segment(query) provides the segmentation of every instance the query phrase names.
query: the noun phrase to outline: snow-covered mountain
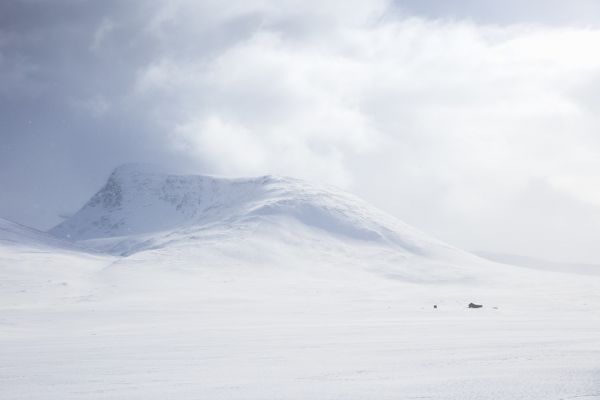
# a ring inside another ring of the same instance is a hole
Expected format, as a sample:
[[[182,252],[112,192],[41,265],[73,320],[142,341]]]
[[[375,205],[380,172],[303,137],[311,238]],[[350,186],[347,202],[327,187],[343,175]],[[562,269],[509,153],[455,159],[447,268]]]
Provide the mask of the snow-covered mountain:
[[[170,175],[147,171],[142,167],[135,165],[125,165],[115,169],[104,186],[77,213],[49,231],[55,236],[76,241],[93,239],[122,238],[116,240],[129,240],[133,237],[143,237],[208,230],[218,228],[241,229],[250,226],[287,224],[288,229],[293,230],[301,227],[326,236],[346,240],[390,246],[404,252],[420,255],[426,255],[441,251],[460,252],[451,247],[422,233],[391,216],[380,211],[354,196],[332,187],[318,187],[296,179],[274,176],[240,179],[230,179],[201,176]]]
[[[600,309],[599,277],[549,272],[492,263],[442,243],[338,189],[318,187],[299,180],[271,176],[243,179],[167,175],[132,166],[117,167],[106,183],[76,214],[50,231],[52,236],[0,219],[0,368],[3,372],[2,398],[77,399],[198,399],[318,399],[325,398],[370,399],[396,399],[401,392],[406,398],[491,399],[589,397],[596,393],[600,345],[597,315]],[[465,307],[472,301],[485,305],[476,311]],[[85,247],[96,249],[95,253],[80,251]]]
[[[74,215],[49,231],[58,238],[74,241],[96,250],[120,256],[136,255],[137,259],[166,257],[183,265],[195,264],[197,260],[216,265],[292,265],[296,263],[325,266],[343,265],[347,268],[368,269],[409,281],[459,281],[472,279],[481,272],[476,270],[483,260],[433,238],[370,205],[357,197],[335,188],[316,186],[297,179],[274,176],[238,179],[230,179],[205,176],[162,174],[138,165],[125,165],[115,169],[103,187]]]
[[[293,218],[305,225],[320,229],[330,234],[357,240],[381,242],[398,245],[408,250],[419,251],[429,243],[436,242],[397,220],[375,209],[354,196],[332,188],[319,188],[296,179],[273,176],[267,176],[245,179],[228,179],[203,176],[183,176],[146,172],[141,166],[127,165],[118,168],[112,173],[103,188],[90,199],[80,211],[50,231],[54,235],[75,240],[102,238],[142,234],[193,227],[205,227],[217,224],[232,224],[269,217],[284,217]]]

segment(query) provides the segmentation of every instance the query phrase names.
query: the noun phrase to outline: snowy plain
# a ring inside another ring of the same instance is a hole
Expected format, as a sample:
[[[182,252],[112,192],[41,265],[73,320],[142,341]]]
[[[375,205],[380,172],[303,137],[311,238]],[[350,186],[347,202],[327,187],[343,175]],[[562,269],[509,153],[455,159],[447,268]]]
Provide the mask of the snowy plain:
[[[272,177],[232,180],[203,177],[163,175],[127,165],[116,170],[105,185],[79,212],[46,234],[0,219],[0,399],[600,399],[600,277],[519,267],[490,262],[440,242],[338,189],[316,187],[295,179]],[[482,309],[467,309],[468,302],[483,303]]]

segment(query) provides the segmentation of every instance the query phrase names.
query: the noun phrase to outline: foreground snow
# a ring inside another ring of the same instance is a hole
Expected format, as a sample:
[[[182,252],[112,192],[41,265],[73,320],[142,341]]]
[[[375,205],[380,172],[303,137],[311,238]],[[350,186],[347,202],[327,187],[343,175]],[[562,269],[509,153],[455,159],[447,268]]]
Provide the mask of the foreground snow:
[[[215,266],[197,269],[167,265],[126,263],[119,266],[120,272],[101,267],[98,259],[73,261],[58,281],[48,280],[52,272],[42,267],[42,278],[37,274],[9,283],[3,275],[0,346],[0,365],[3,399],[404,399],[417,398],[458,399],[554,399],[600,396],[599,285],[531,274],[532,286],[516,288],[520,295],[497,288],[476,290],[462,286],[408,284],[365,273],[349,274],[335,267],[325,271],[308,268],[300,274],[272,269],[230,265],[220,272]],[[471,300],[483,301],[485,308],[471,311],[464,306]],[[83,279],[79,274],[82,267],[94,270]]]
[[[130,197],[132,184],[120,185],[121,204],[84,210],[54,232],[62,236],[81,233],[81,242],[67,244],[47,235],[0,220],[0,391],[2,399],[458,399],[539,399],[600,398],[600,277],[551,272],[491,263],[452,248],[394,220],[343,194],[316,191],[300,182],[268,179],[246,190],[241,201],[238,192],[211,191],[215,203],[206,204],[204,195],[191,200],[162,189],[169,178],[143,176],[142,192]],[[164,212],[159,222],[146,220],[137,212],[144,207]],[[184,219],[167,207],[176,207],[184,201]],[[485,304],[483,309],[466,309],[470,301]],[[169,204],[156,203],[156,192]],[[177,185],[199,180],[186,178]]]

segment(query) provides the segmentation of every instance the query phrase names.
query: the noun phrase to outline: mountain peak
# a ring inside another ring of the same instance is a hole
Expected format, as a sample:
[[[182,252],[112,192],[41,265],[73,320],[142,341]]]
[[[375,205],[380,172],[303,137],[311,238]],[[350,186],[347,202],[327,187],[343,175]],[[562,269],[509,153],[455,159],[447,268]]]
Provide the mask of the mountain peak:
[[[129,177],[142,174],[166,174],[165,169],[157,165],[149,163],[124,163],[114,168],[111,173],[109,179],[114,178],[116,179]]]

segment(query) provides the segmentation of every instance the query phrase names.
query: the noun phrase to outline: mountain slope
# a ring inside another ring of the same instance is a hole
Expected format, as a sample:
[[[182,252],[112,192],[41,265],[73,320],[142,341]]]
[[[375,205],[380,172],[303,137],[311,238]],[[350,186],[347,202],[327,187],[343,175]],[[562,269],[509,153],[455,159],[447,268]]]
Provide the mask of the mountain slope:
[[[56,238],[49,234],[2,218],[0,218],[0,245],[9,246],[32,247],[65,248],[73,248],[72,244]]]
[[[12,307],[24,302],[37,305],[68,301],[73,298],[79,298],[83,293],[87,294],[90,287],[89,281],[90,273],[100,270],[113,260],[112,257],[90,252],[76,244],[61,240],[46,233],[0,218],[0,307]],[[0,326],[2,321],[0,317]]]
[[[547,271],[570,273],[585,275],[600,275],[600,265],[596,264],[576,263],[555,262],[536,258],[518,255],[479,251],[479,252],[474,253],[481,257],[496,262],[516,266]]]

